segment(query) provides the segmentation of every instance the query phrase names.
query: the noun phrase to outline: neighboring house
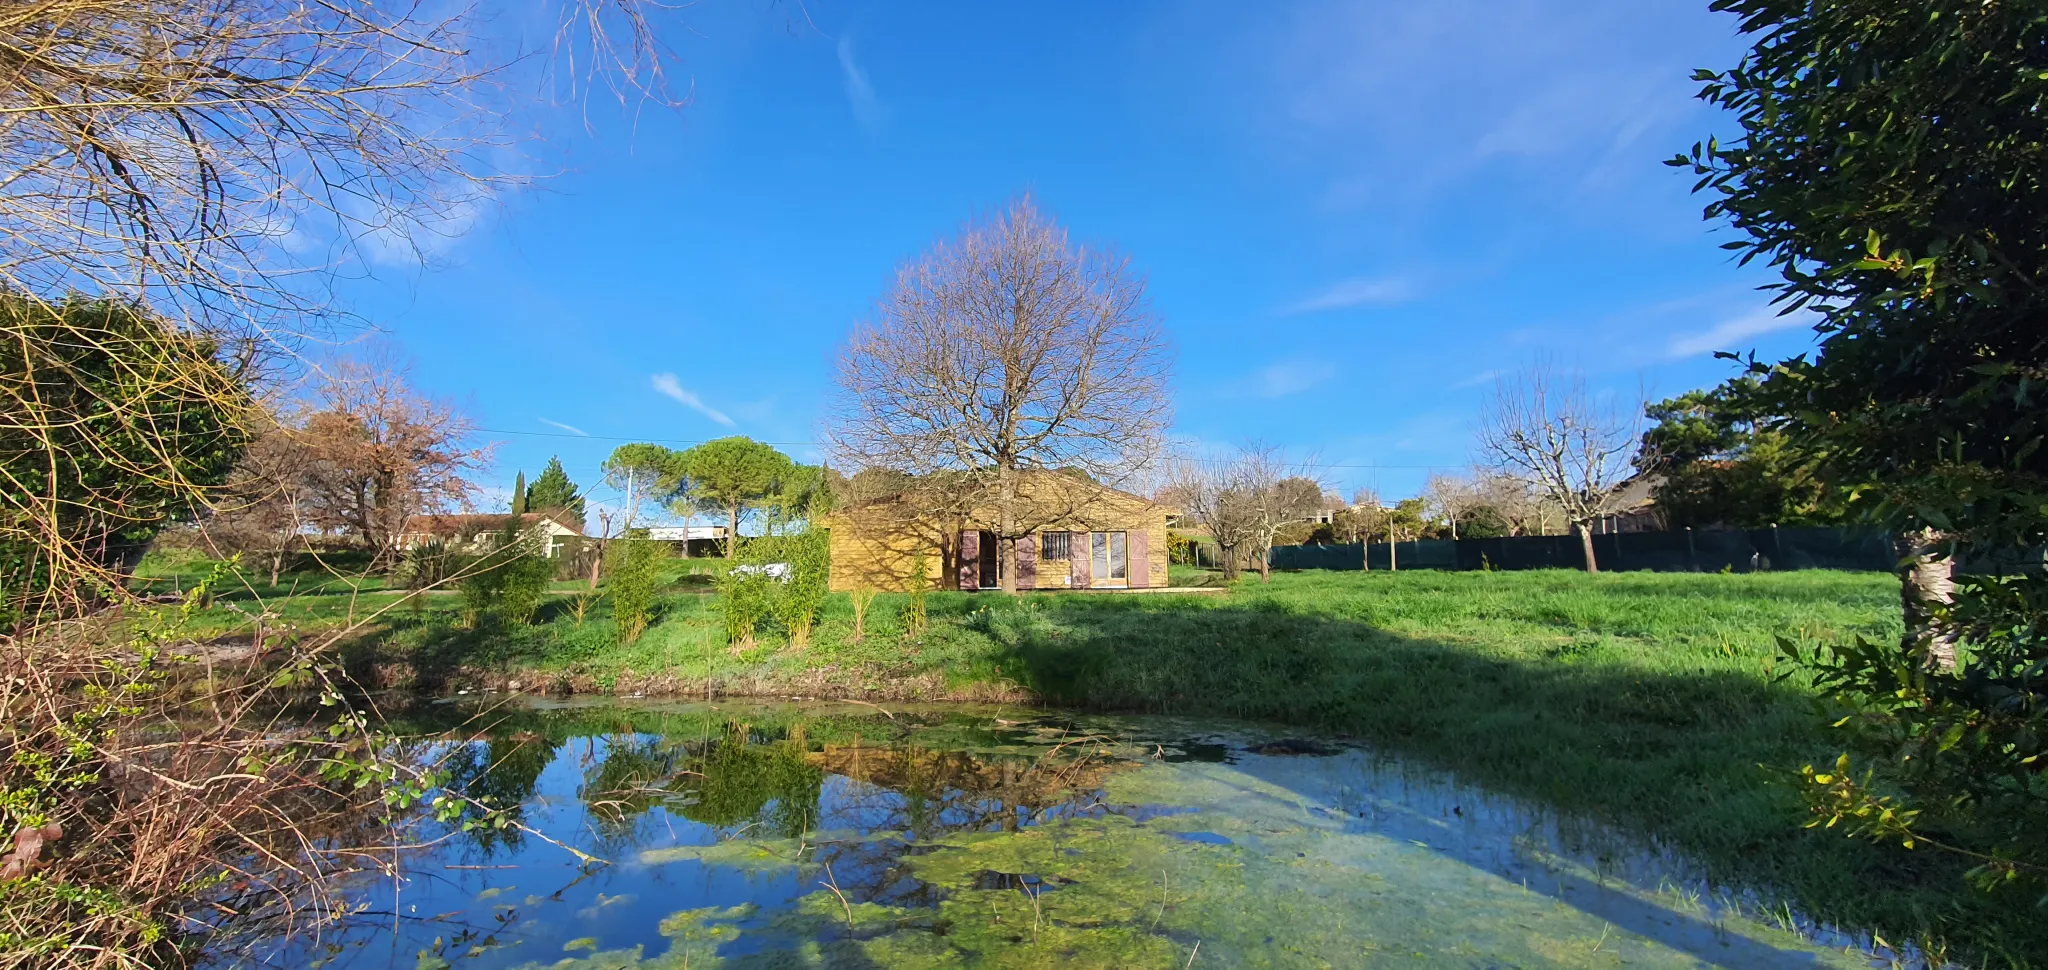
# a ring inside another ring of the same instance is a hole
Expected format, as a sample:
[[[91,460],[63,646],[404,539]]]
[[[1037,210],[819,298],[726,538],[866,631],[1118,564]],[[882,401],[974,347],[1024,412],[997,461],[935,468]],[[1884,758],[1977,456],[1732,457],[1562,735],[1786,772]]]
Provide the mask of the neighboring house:
[[[1017,542],[1018,589],[1111,589],[1167,586],[1167,521],[1171,510],[1144,497],[1060,473],[1027,473],[1018,484],[1020,506],[1027,510],[1023,518],[1045,523]],[[916,501],[890,496],[841,509],[824,520],[830,531],[831,589],[841,591],[864,588],[885,591],[905,590],[921,555],[933,588],[1001,589],[998,543],[990,528],[999,518],[993,502],[960,501],[957,513],[922,511]],[[949,503],[934,500],[923,505],[943,506]]]
[[[726,536],[728,530],[726,525],[693,526],[655,526],[647,528],[647,538],[657,541],[722,541]]]
[[[440,541],[450,548],[471,552],[485,551],[513,516],[504,514],[416,515],[407,521],[399,537],[399,549],[408,550],[432,541]],[[565,547],[571,538],[581,538],[582,534],[569,517],[542,513],[528,513],[518,516],[521,529],[537,532],[542,538],[545,555],[553,557]]]
[[[691,525],[687,526],[655,526],[647,528],[647,538],[656,541],[685,544],[687,553],[692,556],[701,556],[722,554],[729,527],[722,525]]]
[[[1664,475],[1651,473],[1634,477],[1617,485],[1614,490],[1617,512],[1599,518],[1591,525],[1594,534],[1628,533],[1661,531],[1667,528],[1664,514],[1656,505],[1654,492],[1665,480]]]

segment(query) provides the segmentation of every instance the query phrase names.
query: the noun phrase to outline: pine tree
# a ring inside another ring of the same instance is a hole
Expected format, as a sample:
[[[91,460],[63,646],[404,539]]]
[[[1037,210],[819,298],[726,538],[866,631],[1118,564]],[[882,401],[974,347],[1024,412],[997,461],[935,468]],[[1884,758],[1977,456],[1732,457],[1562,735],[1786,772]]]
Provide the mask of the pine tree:
[[[537,512],[560,511],[581,521],[584,510],[584,500],[557,456],[551,458],[546,468],[525,492],[524,504],[526,509]]]
[[[517,476],[511,498],[511,514],[516,516],[524,514],[528,508],[528,489],[522,469]]]

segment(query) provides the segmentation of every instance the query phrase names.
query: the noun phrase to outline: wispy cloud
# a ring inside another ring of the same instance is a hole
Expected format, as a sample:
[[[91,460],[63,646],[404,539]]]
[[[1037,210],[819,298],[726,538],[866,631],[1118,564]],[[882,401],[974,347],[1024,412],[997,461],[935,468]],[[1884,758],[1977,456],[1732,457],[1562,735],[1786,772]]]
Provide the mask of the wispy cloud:
[[[1489,369],[1472,375],[1452,385],[1452,389],[1464,389],[1479,386],[1493,381],[1501,376],[1505,371],[1498,369]]]
[[[672,373],[660,373],[652,376],[651,381],[652,386],[657,392],[697,411],[712,420],[727,427],[732,427],[736,424],[729,416],[707,405],[694,393],[681,386],[676,375]]]
[[[537,419],[542,423],[572,434],[583,437],[589,437],[588,433],[574,426],[542,417]]]
[[[1780,315],[1777,309],[1768,307],[1726,321],[1701,331],[1676,335],[1668,349],[1668,356],[1673,359],[1720,351],[1737,351],[1748,348],[1738,345],[1752,338],[1769,333],[1812,325],[1811,315],[1801,313]]]
[[[1388,305],[1408,300],[1415,295],[1413,284],[1406,279],[1391,277],[1374,278],[1353,278],[1336,283],[1309,297],[1287,307],[1288,313],[1307,313],[1374,305]]]
[[[842,72],[843,82],[847,97],[856,117],[864,127],[872,130],[878,127],[884,119],[885,112],[867,75],[855,59],[851,34],[840,37],[837,43],[837,56]]]
[[[1336,374],[1335,365],[1319,361],[1287,360],[1271,364],[1256,371],[1246,383],[1246,391],[1253,396],[1268,399],[1282,398],[1308,390],[1325,382]]]

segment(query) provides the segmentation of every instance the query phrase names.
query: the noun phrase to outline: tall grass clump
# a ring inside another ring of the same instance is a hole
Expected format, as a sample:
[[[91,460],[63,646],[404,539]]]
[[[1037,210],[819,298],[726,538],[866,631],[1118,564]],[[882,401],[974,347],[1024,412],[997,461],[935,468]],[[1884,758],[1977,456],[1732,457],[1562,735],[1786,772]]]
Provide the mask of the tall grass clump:
[[[653,619],[655,602],[661,579],[661,567],[668,554],[660,543],[647,538],[644,530],[637,530],[613,542],[604,559],[608,592],[611,598],[618,638],[621,645],[630,645],[639,639]]]
[[[773,612],[786,631],[792,648],[801,649],[808,647],[817,615],[829,590],[830,558],[828,536],[822,529],[812,529],[803,533],[781,538],[779,560],[788,568],[778,587],[771,590]]]
[[[754,647],[756,633],[761,621],[769,616],[774,609],[777,580],[769,567],[783,565],[774,561],[774,553],[780,543],[762,539],[744,541],[735,537],[733,541],[739,542],[735,564],[718,576],[716,586],[725,642],[734,652]]]

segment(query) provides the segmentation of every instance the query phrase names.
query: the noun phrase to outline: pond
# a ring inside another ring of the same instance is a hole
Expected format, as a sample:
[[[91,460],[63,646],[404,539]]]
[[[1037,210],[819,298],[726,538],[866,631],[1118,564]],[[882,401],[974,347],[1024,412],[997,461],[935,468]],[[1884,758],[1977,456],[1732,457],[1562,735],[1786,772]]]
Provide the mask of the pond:
[[[1135,967],[1883,967],[1853,939],[1706,889],[1682,861],[1637,840],[1462,785],[1347,744],[1210,721],[1072,715],[1018,708],[828,704],[565,702],[501,697],[435,702],[393,724],[426,737],[466,793],[515,808],[516,827],[446,828],[404,854],[395,878],[366,879],[352,891],[363,913],[306,941],[215,956],[215,966],[512,970],[736,970],[740,968]]]

